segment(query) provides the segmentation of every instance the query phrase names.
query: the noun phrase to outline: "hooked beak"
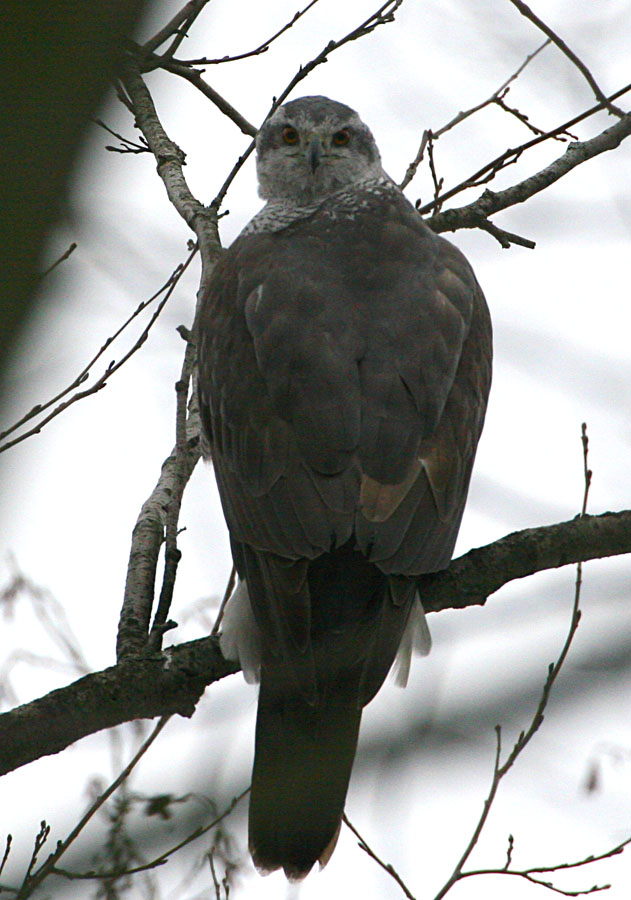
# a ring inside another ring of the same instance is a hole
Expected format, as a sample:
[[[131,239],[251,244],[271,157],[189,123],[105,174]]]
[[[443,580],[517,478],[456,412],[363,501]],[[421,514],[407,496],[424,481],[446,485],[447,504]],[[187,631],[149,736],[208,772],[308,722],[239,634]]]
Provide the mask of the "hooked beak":
[[[322,158],[323,152],[322,144],[319,136],[313,135],[309,144],[307,152],[307,159],[312,172],[314,174],[320,163]]]

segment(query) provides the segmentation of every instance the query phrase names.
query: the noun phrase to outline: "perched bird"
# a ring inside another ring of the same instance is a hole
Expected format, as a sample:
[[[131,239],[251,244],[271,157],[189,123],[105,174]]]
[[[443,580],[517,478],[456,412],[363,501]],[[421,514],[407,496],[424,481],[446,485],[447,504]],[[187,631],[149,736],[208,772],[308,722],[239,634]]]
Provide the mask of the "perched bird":
[[[259,191],[266,204],[219,260],[203,298],[198,327],[198,393],[206,452],[213,462],[240,582],[225,614],[221,644],[225,656],[239,659],[248,680],[260,680],[248,840],[255,866],[264,873],[282,868],[290,879],[303,878],[318,860],[324,866],[336,844],[358,737],[362,709],[378,692],[401,647],[404,676],[411,644],[429,642],[414,577],[447,567],[454,547],[485,412],[491,376],[491,324],[483,294],[466,259],[452,244],[433,233],[384,171],[373,134],[350,107],[319,95],[284,103],[261,127],[256,141]]]

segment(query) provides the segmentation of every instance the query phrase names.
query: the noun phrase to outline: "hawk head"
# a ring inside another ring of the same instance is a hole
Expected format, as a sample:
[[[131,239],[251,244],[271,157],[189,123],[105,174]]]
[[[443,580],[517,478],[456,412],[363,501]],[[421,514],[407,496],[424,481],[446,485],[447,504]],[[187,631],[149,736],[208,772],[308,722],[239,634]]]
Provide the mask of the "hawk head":
[[[283,104],[264,124],[257,135],[257,170],[260,196],[267,200],[284,200],[304,204],[320,199],[348,185],[386,177],[382,169],[380,155],[372,134],[353,109],[343,104],[321,96],[309,96]]]

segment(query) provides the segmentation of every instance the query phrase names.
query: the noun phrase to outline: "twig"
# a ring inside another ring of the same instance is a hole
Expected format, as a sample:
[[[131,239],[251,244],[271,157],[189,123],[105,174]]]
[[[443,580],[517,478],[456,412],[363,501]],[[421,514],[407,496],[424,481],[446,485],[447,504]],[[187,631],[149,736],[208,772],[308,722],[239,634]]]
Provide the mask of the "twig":
[[[16,900],[21,900],[31,895],[39,885],[55,868],[56,863],[76,839],[92,817],[127,777],[158,736],[170,718],[166,716],[160,719],[149,736],[143,743],[130,762],[104,792],[93,803],[64,841],[58,842],[56,849],[32,877],[28,872]]]
[[[319,54],[306,64],[302,66],[283,91],[274,101],[266,118],[270,116],[284,101],[298,84],[303,80],[318,66],[327,61],[329,55],[346,44],[369,34],[381,25],[393,22],[396,11],[401,5],[404,0],[387,0],[362,23],[338,41],[331,40]]]
[[[368,844],[348,818],[344,812],[341,819],[357,838],[361,849],[392,877],[401,888],[408,900],[417,900],[391,864],[384,862]]]
[[[576,167],[597,155],[616,148],[631,134],[631,112],[614,125],[592,138],[581,142],[573,142],[569,144],[564,154],[542,170],[507,189],[497,192],[486,189],[479,199],[467,206],[448,210],[437,214],[425,221],[436,232],[451,231],[461,228],[469,228],[480,227],[480,217],[486,219],[491,215],[509,207],[525,201],[557,181]],[[442,197],[443,201],[450,192]]]
[[[424,130],[419,150],[416,156],[407,169],[403,179],[399,186],[402,190],[412,181],[423,158],[425,149],[430,135],[436,140],[441,136],[471,116],[489,105],[497,102],[499,98],[503,97],[512,82],[516,80],[530,62],[551,42],[549,38],[524,59],[516,71],[497,88],[491,96],[467,110],[460,112],[445,125],[437,130]]]
[[[91,872],[77,873],[62,869],[55,868],[54,872],[71,880],[84,880],[117,878],[129,876],[156,868],[168,862],[169,858],[185,846],[193,842],[214,828],[222,821],[229,816],[238,804],[251,791],[249,786],[238,795],[234,797],[224,811],[213,819],[210,823],[204,826],[200,826],[180,841],[149,862],[132,868],[104,873]]]
[[[606,97],[598,85],[588,68],[557,34],[532,11],[528,5],[521,0],[509,0],[522,15],[527,18],[537,26],[567,57],[579,70],[583,75],[592,89],[597,99],[612,113],[620,117],[624,116],[624,112],[611,103]]]
[[[171,19],[171,20],[143,45],[143,49],[148,53],[155,51],[155,49],[179,31],[179,30],[185,22],[189,28],[191,23],[210,0],[189,0]]]
[[[586,866],[610,858],[623,852],[625,848],[631,844],[631,838],[628,838],[609,850],[597,855],[590,855],[579,861],[558,864],[547,866],[532,867],[520,870],[509,868],[510,862],[501,869],[494,868],[469,870],[461,874],[461,881],[465,878],[480,875],[507,875],[519,877],[529,882],[546,888],[551,891],[565,896],[572,897],[594,894],[611,888],[611,884],[595,885],[587,889],[571,890],[562,889],[548,881],[534,877],[535,874],[550,874]]]
[[[212,630],[211,635],[217,635],[219,631],[225,608],[234,588],[236,577],[236,569],[233,563],[230,574],[219,609],[215,623]]]
[[[585,517],[589,492],[591,486],[593,474],[591,469],[588,466],[588,461],[589,439],[587,433],[587,427],[586,423],[582,423],[581,428],[581,438],[583,450],[584,486],[585,484],[583,501],[581,513],[581,517]]]
[[[435,166],[434,155],[434,137],[431,130],[428,135],[427,147],[430,170],[434,187],[434,199],[436,212],[439,212],[441,207],[441,203],[438,199],[444,182],[443,178],[438,179]]]
[[[95,124],[102,128],[121,142],[122,146],[118,148],[110,145],[106,145],[105,149],[112,152],[137,154],[141,153],[150,152],[148,145],[141,135],[140,143],[131,140],[114,131],[99,118],[93,120]]]
[[[481,215],[477,221],[477,227],[485,231],[490,234],[499,242],[503,249],[509,249],[513,244],[522,246],[528,249],[535,249],[536,242],[524,237],[500,228]]]
[[[28,866],[22,884],[16,893],[16,900],[22,900],[30,895],[31,891],[31,884],[34,880],[36,876],[30,876],[36,864],[39,853],[47,841],[50,834],[50,827],[44,819],[40,824],[40,829],[35,838],[34,846]]]
[[[604,108],[602,103],[599,103],[559,126],[516,147],[507,149],[501,155],[485,165],[472,175],[462,181],[454,187],[447,190],[440,196],[439,201],[442,203],[464,190],[487,183],[494,178],[497,173],[507,166],[515,163],[525,151],[557,135],[568,133],[570,128],[593,115]],[[423,215],[432,211],[435,205],[433,200],[426,204],[418,206],[419,212]],[[631,84],[628,84],[611,95],[609,99],[616,99],[631,90]],[[445,215],[450,212],[446,211]]]
[[[431,131],[427,129],[424,129],[419,149],[415,157],[408,166],[404,176],[399,185],[400,189],[404,190],[413,179],[421,162],[422,162]]]
[[[476,846],[487,819],[501,781],[513,766],[542,724],[552,688],[564,664],[580,621],[580,597],[582,581],[582,565],[578,562],[573,605],[569,629],[564,643],[556,662],[550,664],[542,693],[538,705],[527,729],[521,732],[511,751],[504,762],[500,765],[501,751],[501,727],[496,725],[496,751],[492,782],[480,816],[471,838],[448,880],[435,896],[434,900],[442,900],[455,883],[470,874],[464,872],[464,866]],[[588,447],[585,423],[581,430],[584,466],[584,487],[580,518],[584,517],[588,494],[591,481],[591,472],[587,466],[587,451]],[[496,870],[498,874],[520,874],[508,868],[512,851],[511,842],[506,865],[501,869]],[[539,884],[559,893],[566,893],[548,883],[540,881]],[[576,892],[567,896],[577,896]],[[589,893],[593,890],[578,893]]]
[[[228,62],[238,61],[247,58],[259,55],[267,51],[273,42],[288,30],[318,2],[318,0],[311,0],[303,9],[296,12],[291,20],[284,25],[269,38],[261,43],[259,46],[252,50],[231,56],[227,55],[220,58],[209,58],[205,57],[189,60],[177,60],[177,62],[186,65],[215,65]]]
[[[230,172],[226,178],[215,198],[211,202],[210,206],[214,209],[218,211],[222,204],[228,190],[241,168],[255,149],[256,145],[255,140],[252,140],[242,155],[238,157]]]
[[[201,72],[177,61],[166,61],[160,66],[165,70],[177,75],[188,81],[204,94],[225,116],[232,120],[243,133],[249,136],[255,136],[257,132],[256,128],[213,88],[203,79]]]
[[[77,392],[54,408],[49,415],[37,423],[34,427],[15,438],[0,445],[0,453],[41,431],[43,427],[77,401],[94,394],[104,388],[109,380],[145,343],[153,326],[172,294],[179,280],[188,267],[196,252],[196,248],[189,255],[186,261],[178,265],[162,287],[146,301],[142,301],[134,311],[113,335],[109,337],[71,384],[66,387],[44,404],[38,404],[11,426],[0,434],[0,439],[7,437],[27,422],[44,412],[88,379],[91,369],[108,348],[137,316],[165,291],[165,294],[153,314],[150,320],[134,344],[118,361],[111,361],[104,371],[90,387]]]
[[[181,556],[177,543],[178,523],[183,493],[191,473],[189,469],[188,431],[187,424],[187,405],[189,390],[195,363],[195,345],[188,340],[180,377],[176,385],[176,435],[174,469],[174,488],[171,492],[166,512],[165,537],[165,561],[162,588],[149,640],[148,653],[158,652],[161,648],[161,640],[167,625],[167,618],[172,600],[178,566]]]
[[[0,863],[0,876],[1,876],[9,856],[13,839],[11,834],[7,834],[4,853],[2,860]]]
[[[192,414],[187,420],[187,431],[185,464],[182,463],[182,450],[175,447],[162,465],[160,476],[154,488],[142,507],[133,531],[125,588],[125,594],[120,616],[117,641],[117,656],[119,660],[151,653],[152,645],[147,645],[149,624],[153,603],[156,572],[171,500],[174,492],[180,492],[192,473],[201,455],[199,440],[199,424],[197,414]]]
[[[496,89],[490,97],[478,104],[463,112],[460,112],[445,125],[436,131],[433,131],[434,138],[437,139],[445,133],[463,121],[487,106],[497,102],[498,98],[505,96],[509,87],[521,74],[530,63],[543,49],[550,44],[550,39],[548,39],[527,56],[517,69]]]
[[[221,900],[221,884],[218,879],[215,868],[214,861],[214,852],[212,848],[206,855],[208,860],[215,893],[216,900]]]
[[[191,7],[188,14],[180,26],[174,30],[172,35],[173,39],[168,47],[162,55],[163,60],[172,58],[184,40],[188,35],[189,31],[202,10],[203,6],[210,0],[202,0],[202,2]]]
[[[544,129],[539,128],[531,123],[529,117],[518,109],[510,106],[505,101],[505,97],[509,91],[509,87],[502,94],[494,98],[493,103],[498,106],[504,111],[516,118],[535,135],[542,135],[546,133]],[[550,136],[554,140],[562,142],[567,142],[567,136],[558,134]],[[576,139],[576,135],[568,135]]]
[[[67,259],[73,252],[77,248],[77,244],[74,242],[72,242],[63,254],[50,266],[40,275],[40,280],[42,280],[56,268],[59,264]]]

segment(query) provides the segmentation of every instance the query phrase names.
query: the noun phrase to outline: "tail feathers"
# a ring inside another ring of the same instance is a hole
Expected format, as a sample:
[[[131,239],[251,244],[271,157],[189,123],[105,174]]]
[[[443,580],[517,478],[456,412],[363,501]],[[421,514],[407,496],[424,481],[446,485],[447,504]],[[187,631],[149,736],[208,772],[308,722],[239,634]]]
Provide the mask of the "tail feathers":
[[[249,844],[255,865],[264,874],[283,868],[288,879],[299,880],[306,876],[317,860],[323,867],[332,853],[337,840],[357,743],[361,714],[357,701],[357,683],[345,689],[338,684],[333,692],[322,691],[316,703],[310,705],[302,698],[279,691],[275,679],[269,687],[263,673],[257,719],[255,755],[249,817]]]

